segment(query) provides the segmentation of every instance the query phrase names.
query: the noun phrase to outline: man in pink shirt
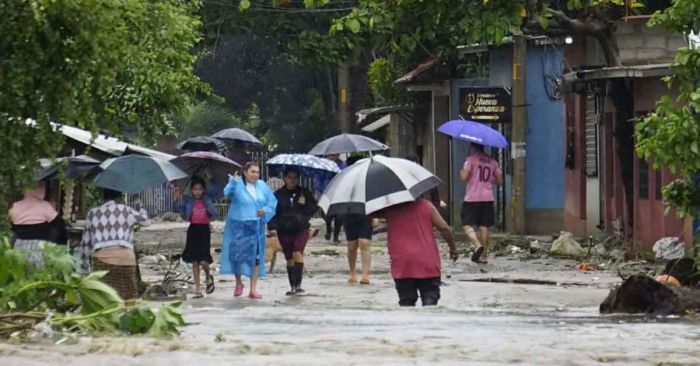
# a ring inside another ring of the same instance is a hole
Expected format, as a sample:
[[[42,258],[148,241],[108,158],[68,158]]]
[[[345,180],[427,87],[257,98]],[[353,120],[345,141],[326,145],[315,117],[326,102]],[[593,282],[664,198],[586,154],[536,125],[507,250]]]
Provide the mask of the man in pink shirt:
[[[462,222],[465,233],[476,247],[472,260],[477,263],[487,263],[486,259],[489,243],[489,234],[488,227],[495,223],[495,215],[493,185],[503,185],[503,178],[501,169],[497,161],[484,153],[484,146],[471,143],[471,153],[467,158],[460,173],[460,178],[467,183],[466,191],[461,213]],[[481,236],[481,241],[477,237],[475,229],[477,226],[480,230]]]

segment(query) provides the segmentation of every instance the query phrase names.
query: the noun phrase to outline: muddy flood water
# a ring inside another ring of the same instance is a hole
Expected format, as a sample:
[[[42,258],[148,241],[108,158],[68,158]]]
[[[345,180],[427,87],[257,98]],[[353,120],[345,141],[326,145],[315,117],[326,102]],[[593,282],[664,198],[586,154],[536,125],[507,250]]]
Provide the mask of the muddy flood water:
[[[287,280],[281,255],[275,273],[261,282],[260,291],[264,300],[234,299],[232,277],[218,277],[216,293],[201,299],[187,301],[183,306],[187,325],[178,339],[164,340],[131,337],[117,338],[74,338],[57,345],[47,339],[28,344],[0,344],[0,365],[143,366],[204,365],[619,365],[700,365],[700,321],[692,319],[618,316],[599,316],[598,306],[619,278],[612,272],[579,273],[571,261],[540,259],[528,261],[504,257],[496,258],[491,264],[479,267],[462,259],[455,265],[446,264],[440,306],[433,308],[400,309],[388,270],[388,260],[379,241],[374,250],[372,283],[368,287],[346,283],[345,249],[341,246],[310,245],[307,262],[311,277],[305,277],[306,296],[286,297]],[[532,279],[552,281],[559,285],[528,285],[472,281],[485,278],[506,279]]]

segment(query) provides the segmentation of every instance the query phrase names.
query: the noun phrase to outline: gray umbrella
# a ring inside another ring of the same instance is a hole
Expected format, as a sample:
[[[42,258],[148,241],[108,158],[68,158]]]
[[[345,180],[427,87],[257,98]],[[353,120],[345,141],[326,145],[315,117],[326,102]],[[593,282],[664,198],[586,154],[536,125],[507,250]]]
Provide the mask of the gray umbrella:
[[[114,190],[126,193],[137,193],[164,183],[181,179],[186,178],[187,174],[183,172],[173,164],[163,159],[154,157],[133,154],[107,160],[99,166],[103,171],[93,180],[94,184],[100,187]]]
[[[64,176],[69,179],[85,178],[88,173],[97,168],[100,163],[100,161],[85,155],[78,155],[80,156],[68,157],[63,157],[55,159],[40,159],[40,163],[43,169],[33,178],[37,181],[55,178],[61,170],[61,167],[64,167]]]
[[[177,144],[176,147],[181,150],[196,151],[217,151],[224,148],[225,144],[220,140],[216,138],[207,136],[199,136],[195,137],[189,138]]]
[[[340,134],[342,135],[335,136],[318,143],[309,153],[309,155],[327,155],[358,152],[380,151],[390,149],[387,145],[365,136],[353,134]]]
[[[245,143],[258,145],[262,145],[262,142],[252,134],[246,131],[239,128],[228,128],[220,131],[211,136],[212,137],[228,142],[241,142]]]

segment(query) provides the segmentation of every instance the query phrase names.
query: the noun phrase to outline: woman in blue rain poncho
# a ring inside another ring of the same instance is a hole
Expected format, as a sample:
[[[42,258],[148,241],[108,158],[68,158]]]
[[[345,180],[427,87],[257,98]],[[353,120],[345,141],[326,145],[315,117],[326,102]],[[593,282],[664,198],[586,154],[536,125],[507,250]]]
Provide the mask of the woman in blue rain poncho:
[[[273,193],[265,182],[259,180],[260,174],[260,167],[255,163],[247,163],[243,170],[243,178],[233,175],[224,189],[224,196],[231,201],[225,228],[221,257],[221,274],[234,274],[236,278],[235,297],[242,296],[244,287],[241,275],[251,278],[249,298],[254,299],[262,299],[257,290],[257,278],[265,276],[264,260],[266,244],[266,224],[275,216],[277,201]]]

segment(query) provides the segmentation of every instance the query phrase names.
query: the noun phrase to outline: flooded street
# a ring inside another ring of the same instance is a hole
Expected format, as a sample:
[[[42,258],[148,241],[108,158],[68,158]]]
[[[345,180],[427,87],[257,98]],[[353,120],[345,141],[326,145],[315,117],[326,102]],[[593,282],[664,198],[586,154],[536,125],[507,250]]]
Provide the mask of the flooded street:
[[[545,259],[526,261],[508,257],[497,257],[492,264],[479,267],[462,258],[456,265],[446,264],[441,304],[433,309],[401,309],[388,272],[388,259],[380,242],[375,242],[372,284],[368,286],[347,284],[344,246],[327,245],[316,239],[307,250],[309,274],[303,283],[308,295],[287,298],[287,280],[280,253],[275,274],[260,282],[263,300],[234,299],[232,277],[218,277],[216,293],[203,299],[186,301],[183,313],[188,324],[179,339],[159,340],[144,338],[82,338],[55,345],[44,342],[21,345],[0,344],[1,365],[156,365],[424,365],[590,365],[601,364],[624,365],[700,365],[700,322],[695,320],[639,317],[603,317],[598,314],[598,306],[619,278],[612,272],[581,273],[575,270],[573,261]],[[560,285],[531,285],[479,282],[472,280],[485,279],[531,279],[553,281]]]

